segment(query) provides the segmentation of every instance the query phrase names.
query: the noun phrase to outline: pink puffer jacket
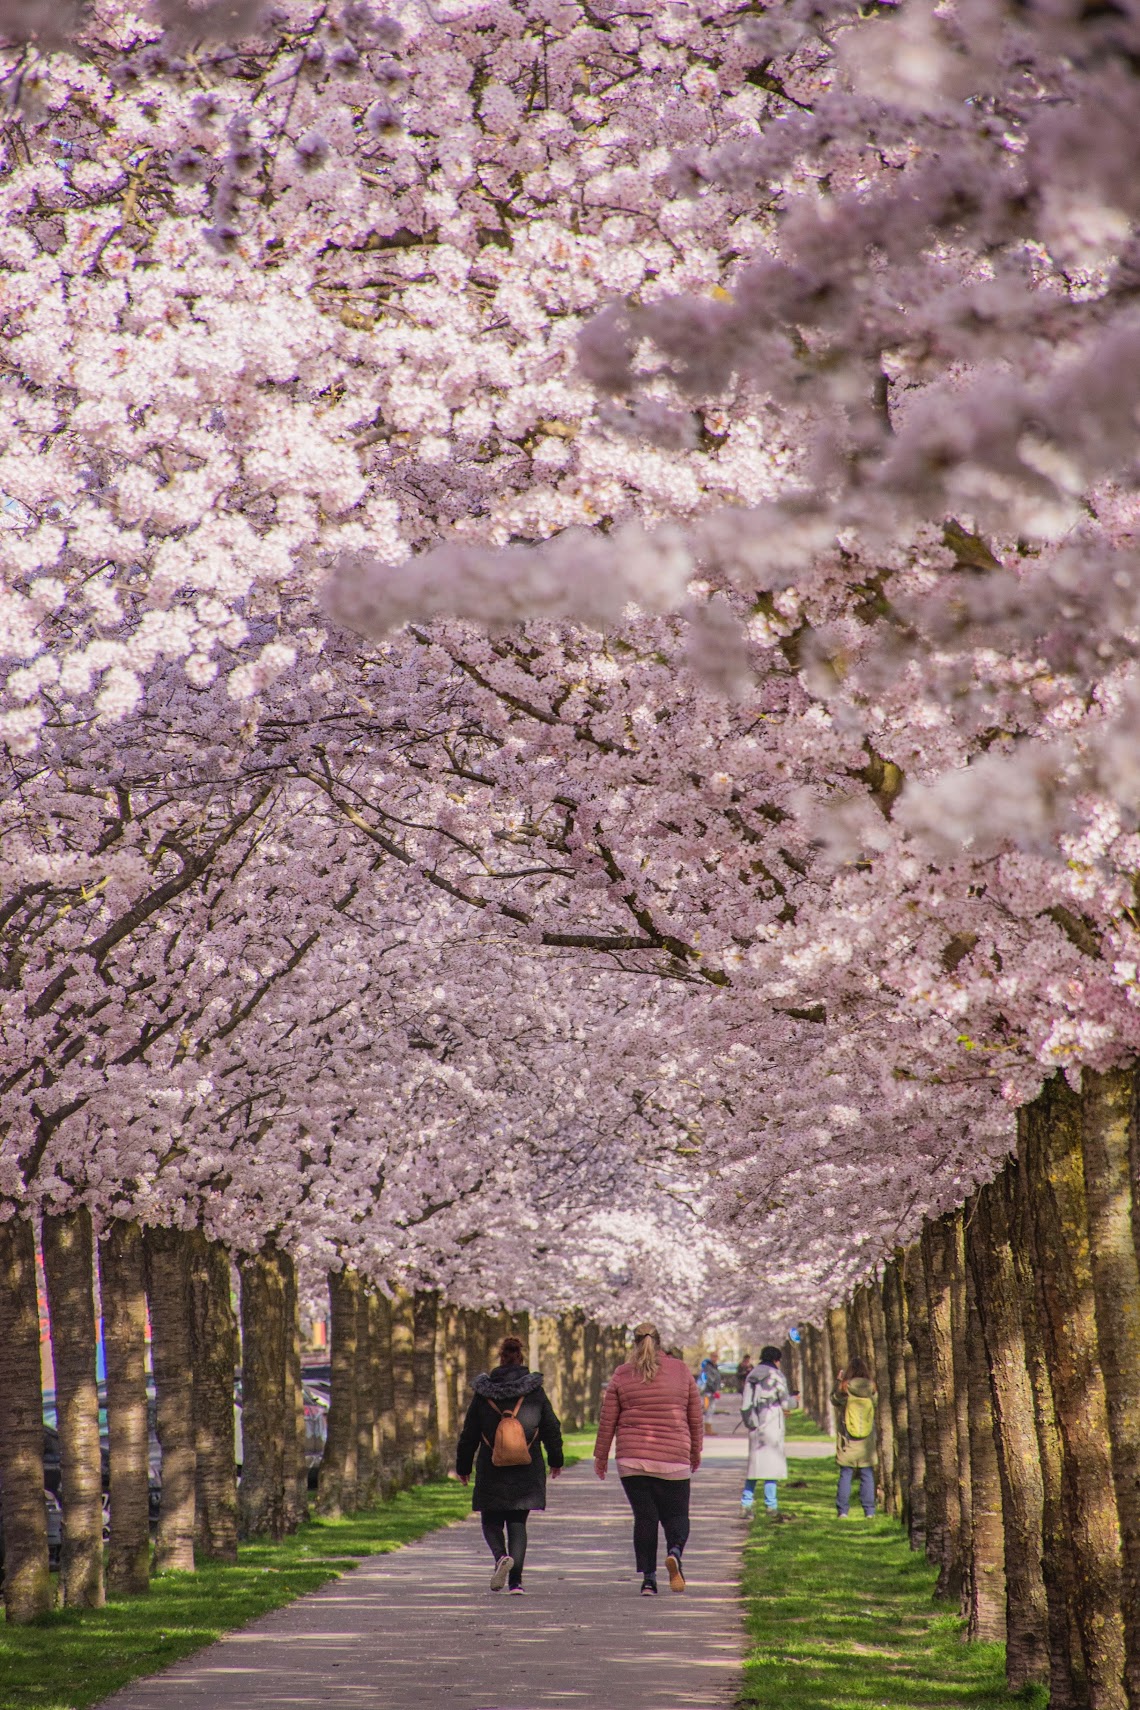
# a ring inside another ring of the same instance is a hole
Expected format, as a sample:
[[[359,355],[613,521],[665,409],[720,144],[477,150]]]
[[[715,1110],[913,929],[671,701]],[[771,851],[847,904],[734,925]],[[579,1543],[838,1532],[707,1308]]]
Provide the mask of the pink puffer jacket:
[[[646,1383],[632,1362],[619,1365],[605,1393],[594,1451],[595,1461],[606,1462],[616,1432],[618,1459],[686,1463],[695,1471],[700,1463],[704,1429],[702,1406],[693,1376],[682,1360],[661,1354],[658,1370],[651,1383]]]

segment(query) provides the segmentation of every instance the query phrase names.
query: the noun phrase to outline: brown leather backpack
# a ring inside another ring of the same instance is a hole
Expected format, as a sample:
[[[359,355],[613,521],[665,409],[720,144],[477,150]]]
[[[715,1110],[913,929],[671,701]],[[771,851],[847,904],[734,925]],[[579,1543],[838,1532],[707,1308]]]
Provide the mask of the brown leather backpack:
[[[492,1450],[492,1466],[499,1467],[526,1465],[530,1463],[533,1443],[538,1434],[537,1430],[529,1441],[519,1420],[518,1415],[525,1397],[520,1396],[513,1409],[505,1411],[487,1397],[488,1402],[500,1416],[492,1444],[484,1435],[484,1440]]]

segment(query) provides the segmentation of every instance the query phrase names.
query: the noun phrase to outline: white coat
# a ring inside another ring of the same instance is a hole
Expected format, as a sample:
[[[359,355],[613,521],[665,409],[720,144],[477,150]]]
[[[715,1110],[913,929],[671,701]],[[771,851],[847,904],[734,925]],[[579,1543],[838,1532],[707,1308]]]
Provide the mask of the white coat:
[[[783,1479],[788,1475],[785,1451],[785,1415],[793,1407],[787,1382],[777,1367],[759,1364],[749,1375],[744,1388],[742,1413],[754,1420],[749,1429],[749,1454],[746,1478],[760,1480]]]

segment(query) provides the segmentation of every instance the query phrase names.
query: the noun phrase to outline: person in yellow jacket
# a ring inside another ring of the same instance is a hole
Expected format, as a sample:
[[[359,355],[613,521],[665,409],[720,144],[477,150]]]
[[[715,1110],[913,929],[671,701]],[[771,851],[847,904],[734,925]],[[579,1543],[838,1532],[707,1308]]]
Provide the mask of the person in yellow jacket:
[[[875,1402],[877,1390],[866,1362],[857,1357],[852,1359],[846,1369],[839,1372],[831,1399],[836,1413],[836,1455],[839,1471],[836,1505],[838,1517],[847,1518],[855,1472],[859,1474],[859,1495],[865,1518],[874,1518],[876,1487],[875,1470],[878,1464]]]

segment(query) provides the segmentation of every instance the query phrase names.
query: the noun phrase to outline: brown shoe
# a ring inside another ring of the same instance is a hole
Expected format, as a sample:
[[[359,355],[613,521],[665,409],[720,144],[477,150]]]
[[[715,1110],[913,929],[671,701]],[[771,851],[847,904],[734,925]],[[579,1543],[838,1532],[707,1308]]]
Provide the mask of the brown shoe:
[[[685,1591],[686,1583],[682,1569],[679,1554],[669,1553],[666,1558],[666,1565],[669,1577],[671,1591],[675,1593],[681,1593]]]

